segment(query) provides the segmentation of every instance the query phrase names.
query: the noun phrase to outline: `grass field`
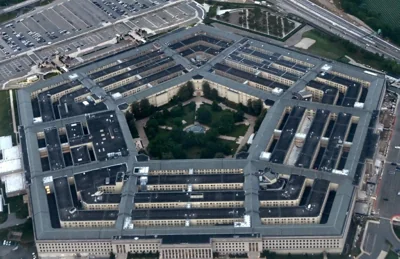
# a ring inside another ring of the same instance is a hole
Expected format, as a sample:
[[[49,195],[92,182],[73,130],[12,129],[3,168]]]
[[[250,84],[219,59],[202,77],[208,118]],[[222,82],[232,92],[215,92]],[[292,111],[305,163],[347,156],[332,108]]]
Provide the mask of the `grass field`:
[[[185,120],[186,122],[185,126],[186,125],[190,125],[194,123],[195,115],[195,111],[190,109],[188,105],[184,106],[183,107],[184,115],[179,117],[170,118],[166,120],[166,125],[171,127],[174,126],[174,120]]]
[[[363,54],[359,51],[353,52],[348,51],[344,44],[343,46],[342,41],[333,42],[321,32],[314,30],[304,32],[303,37],[310,38],[316,40],[315,44],[313,44],[310,48],[305,51],[310,53],[316,55],[335,60],[340,61],[345,63],[349,61],[345,56],[349,56],[357,62],[363,64],[368,65],[378,70],[383,70],[381,62],[374,60],[365,58]]]
[[[380,18],[389,26],[391,26],[394,28],[400,28],[400,1],[398,0],[365,0],[368,10],[381,14]]]
[[[10,107],[9,92],[7,91],[0,91],[0,136],[12,135],[13,134],[12,121],[11,111]]]

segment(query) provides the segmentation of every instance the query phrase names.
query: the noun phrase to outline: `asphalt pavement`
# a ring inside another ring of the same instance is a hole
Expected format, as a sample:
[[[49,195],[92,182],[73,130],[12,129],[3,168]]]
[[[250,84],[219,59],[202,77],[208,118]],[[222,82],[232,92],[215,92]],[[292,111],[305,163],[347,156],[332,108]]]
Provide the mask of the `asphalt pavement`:
[[[381,180],[377,189],[377,215],[380,219],[379,223],[375,224],[373,223],[369,224],[364,237],[363,247],[362,247],[365,252],[358,258],[365,259],[377,259],[382,250],[387,251],[390,249],[389,243],[394,250],[400,248],[400,241],[394,234],[391,222],[392,217],[400,214],[400,197],[398,193],[400,190],[400,171],[396,171],[396,166],[390,164],[393,162],[400,163],[400,149],[396,149],[395,146],[400,146],[400,102],[398,102],[396,110],[396,118],[392,133],[389,149]],[[394,174],[390,172],[395,172]]]
[[[353,43],[374,53],[380,53],[387,57],[400,60],[400,49],[375,35],[373,31],[360,26],[361,27],[355,25],[307,0],[283,0],[278,2],[278,5],[287,12],[295,14],[309,22],[318,26],[332,33],[351,41]]]

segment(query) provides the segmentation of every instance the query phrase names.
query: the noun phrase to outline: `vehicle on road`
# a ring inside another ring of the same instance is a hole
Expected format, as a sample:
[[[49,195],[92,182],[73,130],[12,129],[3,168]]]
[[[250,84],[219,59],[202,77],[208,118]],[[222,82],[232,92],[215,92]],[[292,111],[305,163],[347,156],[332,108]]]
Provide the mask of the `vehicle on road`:
[[[397,163],[393,162],[390,164],[393,165],[397,166]]]
[[[395,149],[400,149],[400,146],[395,146]]]
[[[395,171],[389,171],[390,176],[391,175],[394,175],[395,173]]]

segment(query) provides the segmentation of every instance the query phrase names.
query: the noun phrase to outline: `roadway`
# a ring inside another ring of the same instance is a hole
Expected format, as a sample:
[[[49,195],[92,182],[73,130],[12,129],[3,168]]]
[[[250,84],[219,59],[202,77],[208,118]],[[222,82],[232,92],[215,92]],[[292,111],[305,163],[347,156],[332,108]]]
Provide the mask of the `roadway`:
[[[391,172],[395,172],[395,166],[390,164],[393,162],[400,162],[400,150],[395,148],[395,146],[400,146],[400,113],[395,112],[396,118],[388,151],[382,177],[377,189],[377,211],[380,222],[377,224],[370,224],[366,230],[365,237],[363,244],[363,250],[366,252],[359,258],[364,259],[374,259],[378,258],[381,251],[389,251],[389,242],[394,250],[400,248],[400,240],[397,239],[392,229],[392,226],[390,220],[392,216],[400,214],[400,196],[396,194],[400,191],[400,172],[392,174]],[[400,102],[397,103],[396,111],[400,110]]]
[[[298,16],[311,23],[351,41],[353,43],[374,53],[378,53],[390,58],[400,61],[400,49],[392,44],[374,35],[367,37],[366,36],[372,33],[372,31],[363,27],[361,27],[349,22],[342,18],[307,0],[299,1],[301,0],[283,0],[278,2],[279,7],[287,12],[290,12]]]

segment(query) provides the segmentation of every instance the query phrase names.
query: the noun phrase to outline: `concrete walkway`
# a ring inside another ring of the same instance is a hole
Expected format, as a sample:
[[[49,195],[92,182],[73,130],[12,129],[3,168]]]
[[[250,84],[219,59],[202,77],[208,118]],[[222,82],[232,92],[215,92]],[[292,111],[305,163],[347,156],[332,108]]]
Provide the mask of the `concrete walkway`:
[[[135,121],[135,125],[138,132],[140,138],[143,144],[143,147],[146,149],[149,143],[149,141],[145,132],[144,127],[149,119],[150,118],[143,118],[145,119]]]
[[[0,229],[3,229],[11,227],[22,224],[26,222],[26,219],[20,219],[16,217],[15,213],[12,213],[8,215],[8,217],[7,221],[1,224],[0,225]]]

